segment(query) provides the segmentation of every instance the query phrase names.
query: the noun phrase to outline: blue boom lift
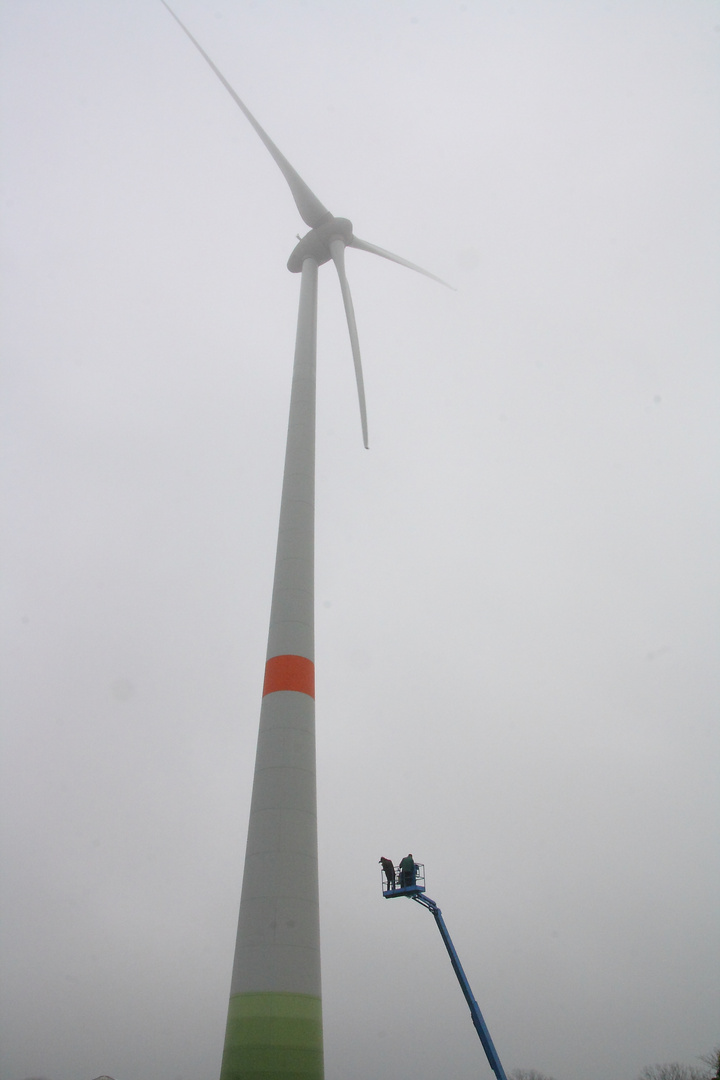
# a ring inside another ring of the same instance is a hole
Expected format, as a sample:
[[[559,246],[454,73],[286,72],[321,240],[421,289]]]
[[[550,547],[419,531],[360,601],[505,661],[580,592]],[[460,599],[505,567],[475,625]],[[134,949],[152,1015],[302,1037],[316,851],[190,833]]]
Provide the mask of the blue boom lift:
[[[432,913],[439,930],[464,996],[470,1009],[471,1017],[491,1068],[498,1080],[508,1080],[479,1007],[473,995],[468,981],[438,906],[425,892],[425,881],[424,864],[414,863],[409,856],[394,868],[389,860],[380,860],[383,864],[383,896],[388,899],[399,897],[406,897],[422,905]]]

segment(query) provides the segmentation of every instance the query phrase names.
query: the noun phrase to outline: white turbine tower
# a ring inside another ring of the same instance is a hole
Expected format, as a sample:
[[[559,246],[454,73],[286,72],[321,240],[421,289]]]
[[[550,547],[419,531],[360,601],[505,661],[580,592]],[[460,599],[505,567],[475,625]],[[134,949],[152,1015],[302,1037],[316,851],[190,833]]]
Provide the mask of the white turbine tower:
[[[355,237],[350,220],[336,217],[326,209],[263,130],[214,63],[165,1],[161,0],[247,117],[284,175],[303,221],[311,228],[288,258],[288,269],[302,275],[270,626],[233,974],[220,1080],[322,1080],[323,1070],[319,928],[314,719],[314,518],[315,382],[318,267],[332,259],[338,272],[349,331],[358,392],[364,446],[368,445],[365,397],[356,322],[344,264],[346,245],[374,253],[446,284],[434,275],[400,257]]]

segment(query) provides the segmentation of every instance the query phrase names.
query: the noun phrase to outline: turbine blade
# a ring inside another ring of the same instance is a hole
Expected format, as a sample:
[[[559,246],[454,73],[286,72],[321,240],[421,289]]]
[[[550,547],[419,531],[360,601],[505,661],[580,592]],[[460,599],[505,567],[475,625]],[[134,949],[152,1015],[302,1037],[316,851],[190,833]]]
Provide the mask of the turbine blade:
[[[331,254],[337,270],[348,324],[358,393],[364,447],[368,449],[368,434],[364,384],[356,322],[349,285],[345,271],[344,254],[345,242],[341,239],[335,239],[330,242]]]
[[[289,186],[300,215],[307,225],[313,228],[321,224],[332,216],[310,189],[265,132],[230,84],[198,42],[166,2],[161,0],[165,7],[200,53],[252,125],[279,167]]]
[[[377,246],[361,240],[354,236],[350,242],[350,246],[378,255],[406,267],[414,270],[434,280],[455,291],[455,287],[446,282],[430,272],[425,270],[413,263],[387,251]]]

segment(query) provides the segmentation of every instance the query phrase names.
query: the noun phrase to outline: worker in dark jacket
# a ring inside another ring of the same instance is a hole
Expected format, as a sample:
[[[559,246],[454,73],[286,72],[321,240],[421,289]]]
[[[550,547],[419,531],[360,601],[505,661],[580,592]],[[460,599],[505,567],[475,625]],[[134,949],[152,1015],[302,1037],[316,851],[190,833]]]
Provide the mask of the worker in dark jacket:
[[[396,885],[396,880],[394,867],[392,861],[382,856],[379,861],[382,866],[384,872],[387,879],[387,890],[394,890]]]
[[[410,887],[415,885],[417,869],[412,854],[408,854],[405,858],[402,859],[399,865],[401,884],[402,888]]]

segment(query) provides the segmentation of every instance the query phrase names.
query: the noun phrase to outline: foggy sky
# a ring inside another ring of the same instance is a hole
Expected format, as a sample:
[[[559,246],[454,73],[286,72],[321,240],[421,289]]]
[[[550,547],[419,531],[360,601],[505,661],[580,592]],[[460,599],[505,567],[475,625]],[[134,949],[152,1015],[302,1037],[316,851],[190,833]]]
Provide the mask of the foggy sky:
[[[560,1080],[632,1080],[646,1063],[695,1060],[720,1041],[718,797],[718,67],[720,7],[705,0],[337,0],[177,0],[174,7],[323,204],[353,221],[357,234],[454,282],[457,292],[358,250],[346,255],[365,368],[371,451],[364,451],[340,292],[331,268],[320,271],[316,627],[319,818],[326,1071],[327,1080],[491,1078],[433,920],[417,906],[381,899],[378,857],[412,854],[426,865],[428,892],[440,905],[506,1070],[534,1067]],[[2,163],[3,830],[0,1079],[216,1080],[222,1051],[262,682],[298,293],[285,263],[303,226],[281,175],[248,123],[159,2],[148,0],[0,0]]]

